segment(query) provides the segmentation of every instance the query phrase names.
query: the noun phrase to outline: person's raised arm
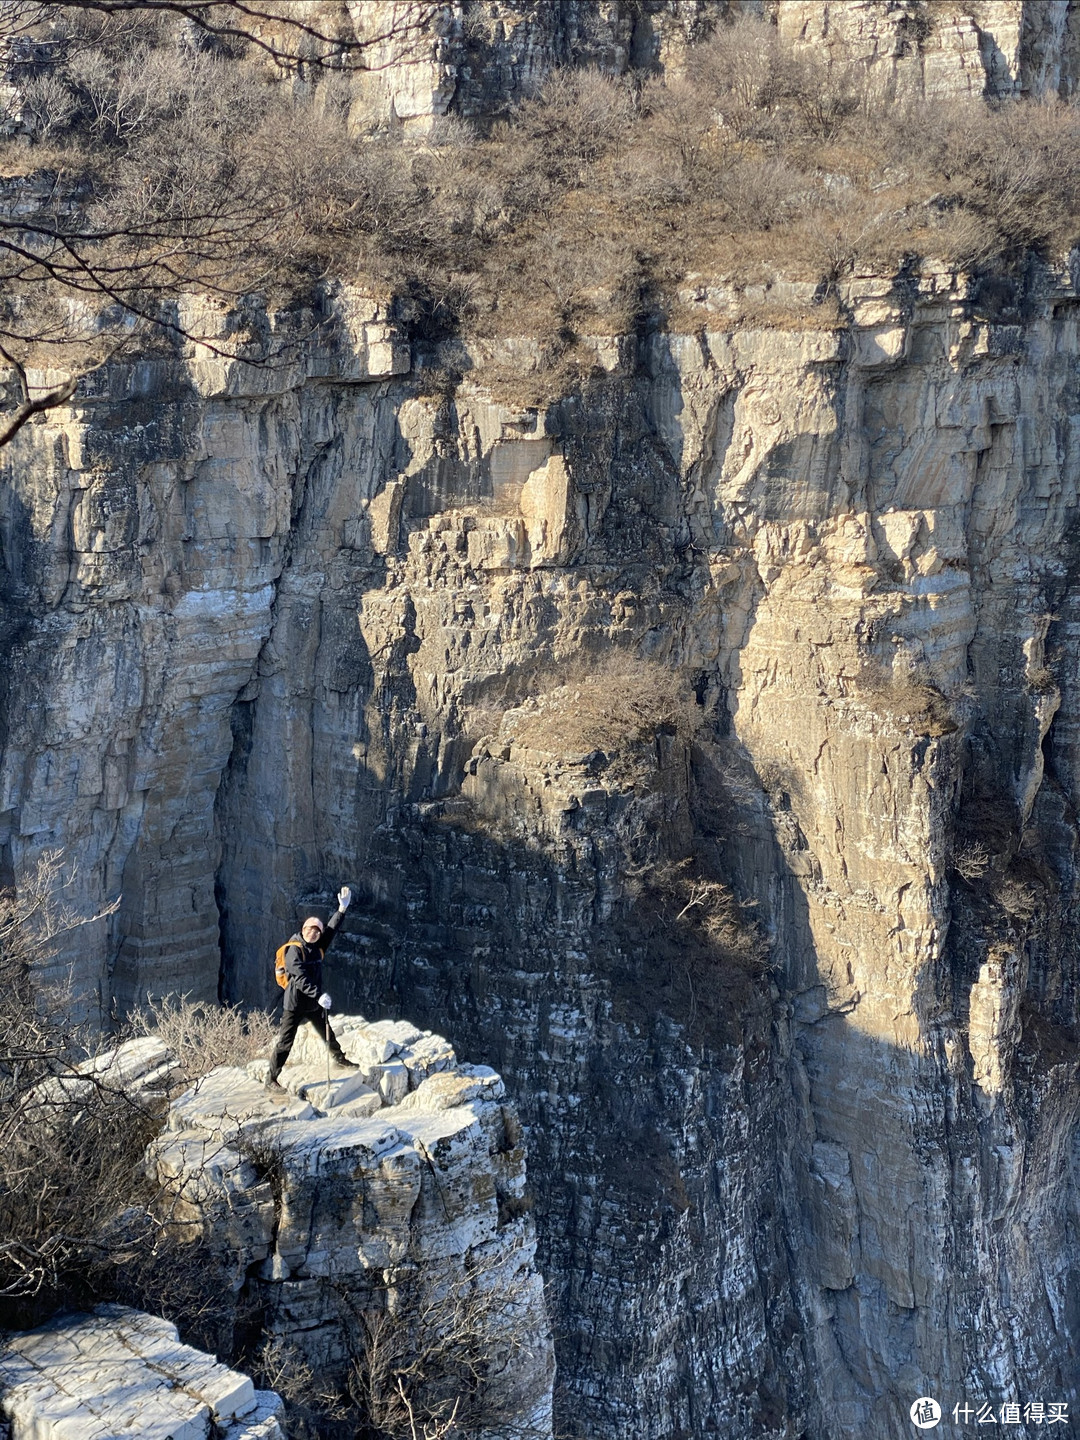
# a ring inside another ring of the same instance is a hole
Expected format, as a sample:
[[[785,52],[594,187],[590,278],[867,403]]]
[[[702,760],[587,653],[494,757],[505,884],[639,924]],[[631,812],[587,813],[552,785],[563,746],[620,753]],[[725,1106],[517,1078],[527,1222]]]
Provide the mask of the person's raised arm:
[[[321,937],[321,950],[324,955],[329,947],[351,902],[352,896],[351,888],[344,886],[338,891],[338,909],[329,919]]]

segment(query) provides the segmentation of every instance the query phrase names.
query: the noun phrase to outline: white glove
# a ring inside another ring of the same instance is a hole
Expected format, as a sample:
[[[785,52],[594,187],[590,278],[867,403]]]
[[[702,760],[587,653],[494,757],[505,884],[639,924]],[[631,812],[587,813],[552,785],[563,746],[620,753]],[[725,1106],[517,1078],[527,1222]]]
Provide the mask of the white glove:
[[[332,1000],[330,995],[324,992],[323,994],[318,997],[318,1005],[325,1011],[329,1011],[332,1006]]]
[[[343,886],[338,893],[338,903],[339,907],[342,911],[346,911],[351,903],[352,895],[351,889],[347,886]]]

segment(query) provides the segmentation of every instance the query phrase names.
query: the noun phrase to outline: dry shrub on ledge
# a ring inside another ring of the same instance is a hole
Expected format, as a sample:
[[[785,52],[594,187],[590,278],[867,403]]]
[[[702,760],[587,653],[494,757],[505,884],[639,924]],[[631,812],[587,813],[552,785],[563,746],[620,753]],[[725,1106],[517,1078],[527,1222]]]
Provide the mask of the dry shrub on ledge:
[[[176,1059],[185,1083],[190,1083],[220,1065],[242,1066],[269,1053],[276,1029],[271,1014],[257,1010],[244,1011],[239,1007],[192,1001],[185,996],[169,996],[152,1000],[132,1018],[132,1030],[137,1034],[156,1035],[169,1047]]]

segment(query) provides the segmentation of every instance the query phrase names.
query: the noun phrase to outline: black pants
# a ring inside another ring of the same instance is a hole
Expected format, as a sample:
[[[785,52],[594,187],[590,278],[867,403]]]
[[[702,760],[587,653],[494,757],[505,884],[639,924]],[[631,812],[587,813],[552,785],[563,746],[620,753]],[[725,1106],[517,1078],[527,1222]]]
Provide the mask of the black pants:
[[[270,1079],[276,1080],[291,1051],[299,1025],[305,1021],[312,1024],[329,1049],[335,1061],[343,1062],[347,1059],[330,1025],[326,1012],[312,999],[302,994],[286,997],[286,1006],[270,1065]]]

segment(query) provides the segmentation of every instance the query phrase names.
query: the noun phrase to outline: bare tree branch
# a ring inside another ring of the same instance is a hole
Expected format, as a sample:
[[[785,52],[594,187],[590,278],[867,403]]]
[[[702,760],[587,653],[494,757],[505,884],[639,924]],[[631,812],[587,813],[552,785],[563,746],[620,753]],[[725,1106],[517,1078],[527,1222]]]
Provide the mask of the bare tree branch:
[[[0,430],[0,446],[6,445],[33,416],[64,404],[74,395],[78,382],[78,377],[67,380],[58,387],[32,400],[24,402],[15,413]],[[7,359],[6,352],[0,351]]]
[[[418,40],[426,33],[437,5],[420,6],[413,19],[398,17],[387,27],[360,37],[330,33],[295,16],[282,13],[281,8],[247,3],[243,0],[0,0],[0,33],[24,31],[64,11],[84,11],[109,16],[132,14],[166,14],[188,21],[213,38],[250,44],[265,53],[279,66],[290,69],[304,66],[377,70],[400,61],[401,56],[371,64],[371,52],[391,41]],[[264,25],[284,32],[285,42],[262,33]],[[304,40],[319,48],[314,52],[301,48]],[[343,20],[349,17],[343,6]]]
[[[289,86],[268,84],[265,69],[250,62],[261,54],[291,73],[307,66],[352,73],[401,61],[438,18],[439,6],[425,0],[356,19],[347,7],[290,6],[258,0],[0,0],[0,40],[27,136],[20,136],[18,165],[31,164],[25,178],[0,184],[0,336],[20,390],[17,406],[0,420],[0,449],[34,417],[71,400],[80,376],[32,395],[25,383],[27,368],[49,369],[53,347],[101,349],[102,335],[133,328],[200,346],[206,354],[255,366],[279,364],[303,338],[245,329],[240,321],[202,326],[177,310],[183,296],[205,296],[234,304],[262,290],[306,288],[355,254],[359,237],[385,228],[395,215],[382,150],[350,145],[343,113],[307,89],[298,99]],[[220,53],[200,47],[170,19],[230,44]],[[139,28],[139,16],[163,23]]]

